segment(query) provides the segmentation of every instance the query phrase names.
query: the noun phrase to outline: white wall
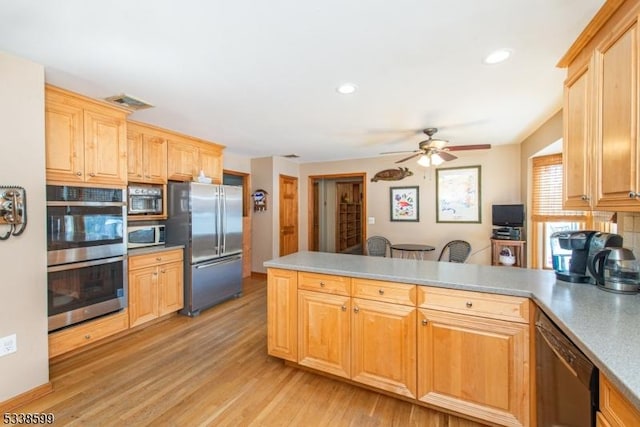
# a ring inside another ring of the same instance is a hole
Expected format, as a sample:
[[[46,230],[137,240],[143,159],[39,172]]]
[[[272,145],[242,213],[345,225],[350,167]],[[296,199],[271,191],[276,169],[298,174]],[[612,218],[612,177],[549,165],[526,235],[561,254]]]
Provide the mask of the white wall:
[[[0,403],[48,382],[47,297],[45,212],[44,107],[44,71],[43,66],[0,52],[0,146],[1,150],[0,185],[19,185],[25,187],[27,192],[28,223],[23,235],[0,242],[0,338],[12,334],[17,334],[17,352],[0,358]],[[7,226],[0,226],[0,234],[5,234]]]
[[[307,212],[308,190],[307,186],[308,176],[341,173],[367,173],[367,179],[365,183],[367,196],[366,215],[375,219],[375,224],[367,226],[367,236],[382,235],[388,238],[394,243],[421,243],[436,246],[436,251],[428,254],[427,259],[436,259],[442,246],[451,239],[463,239],[469,241],[473,247],[469,263],[490,264],[491,205],[497,203],[521,203],[520,145],[502,145],[491,149],[456,153],[458,159],[446,163],[443,167],[481,166],[481,174],[482,224],[454,224],[436,223],[435,182],[435,168],[421,168],[413,160],[404,163],[415,174],[400,181],[387,181],[369,182],[376,172],[399,166],[394,163],[399,157],[391,156],[335,162],[307,163],[300,165],[300,250],[308,249],[307,240],[308,217]],[[419,185],[419,222],[400,223],[390,221],[389,197],[390,187]]]
[[[223,156],[223,166],[225,170],[229,170],[237,172],[247,173],[251,173],[251,158],[244,156],[239,155],[232,153],[227,153],[225,149]]]

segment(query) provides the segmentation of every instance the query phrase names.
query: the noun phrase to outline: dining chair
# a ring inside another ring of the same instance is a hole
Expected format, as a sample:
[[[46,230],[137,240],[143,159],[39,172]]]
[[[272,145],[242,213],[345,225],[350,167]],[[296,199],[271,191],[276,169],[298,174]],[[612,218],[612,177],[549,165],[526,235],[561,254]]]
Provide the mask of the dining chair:
[[[391,242],[387,238],[380,236],[372,236],[367,239],[366,243],[367,247],[367,255],[372,256],[386,257],[387,253],[387,249],[391,247]]]
[[[468,258],[471,252],[471,246],[468,242],[461,240],[452,240],[445,245],[442,250],[438,259],[438,261],[444,261],[460,263],[464,263]],[[448,260],[445,254],[448,252]]]

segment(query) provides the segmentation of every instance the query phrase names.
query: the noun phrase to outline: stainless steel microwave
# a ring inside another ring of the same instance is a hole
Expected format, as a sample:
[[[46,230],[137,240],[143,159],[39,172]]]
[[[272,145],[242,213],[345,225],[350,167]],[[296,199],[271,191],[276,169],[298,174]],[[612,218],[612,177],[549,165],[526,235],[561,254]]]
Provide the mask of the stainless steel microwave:
[[[163,213],[163,190],[162,186],[152,186],[132,185],[128,187],[128,214],[131,215],[150,214],[154,215]]]
[[[165,225],[147,225],[145,226],[132,226],[128,227],[128,248],[136,248],[148,246],[161,245],[165,244]]]

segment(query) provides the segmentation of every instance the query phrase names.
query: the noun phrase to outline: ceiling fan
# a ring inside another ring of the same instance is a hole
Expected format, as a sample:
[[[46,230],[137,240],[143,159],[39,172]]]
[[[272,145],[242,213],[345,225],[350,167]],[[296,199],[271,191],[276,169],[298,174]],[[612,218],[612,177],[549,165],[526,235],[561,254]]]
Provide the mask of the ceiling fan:
[[[448,152],[453,151],[484,149],[492,148],[490,144],[463,145],[447,147],[448,141],[432,137],[439,130],[436,128],[427,128],[422,131],[427,135],[428,139],[420,142],[418,150],[408,151],[384,152],[379,154],[389,154],[414,153],[394,163],[401,163],[416,157],[420,156],[418,160],[418,164],[427,168],[432,165],[436,166],[441,164],[446,161],[451,161],[458,157]]]

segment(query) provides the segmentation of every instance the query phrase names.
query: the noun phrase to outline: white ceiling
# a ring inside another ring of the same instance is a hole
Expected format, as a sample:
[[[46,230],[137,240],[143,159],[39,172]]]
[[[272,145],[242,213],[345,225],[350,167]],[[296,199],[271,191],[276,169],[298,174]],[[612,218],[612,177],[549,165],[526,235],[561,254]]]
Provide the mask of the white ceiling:
[[[45,65],[47,82],[99,99],[125,92],[152,103],[156,108],[134,113],[131,118],[224,144],[229,152],[256,157],[297,153],[303,162],[372,157],[383,151],[414,150],[422,137],[415,132],[426,127],[440,127],[438,135],[454,145],[489,143],[493,145],[519,143],[561,107],[562,87],[565,71],[554,66],[604,2],[599,0],[304,0],[122,0],[100,1],[76,0],[0,0],[0,49]],[[514,53],[508,62],[491,66],[481,63],[485,55],[498,48],[511,48]],[[334,89],[342,82],[354,82],[360,89],[353,95],[339,95]]]

